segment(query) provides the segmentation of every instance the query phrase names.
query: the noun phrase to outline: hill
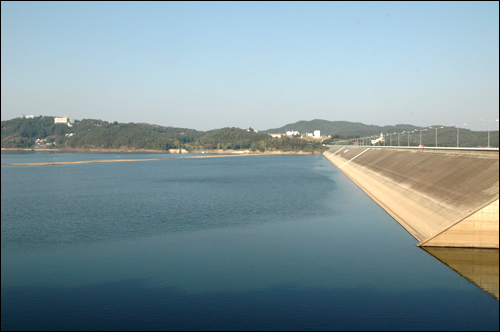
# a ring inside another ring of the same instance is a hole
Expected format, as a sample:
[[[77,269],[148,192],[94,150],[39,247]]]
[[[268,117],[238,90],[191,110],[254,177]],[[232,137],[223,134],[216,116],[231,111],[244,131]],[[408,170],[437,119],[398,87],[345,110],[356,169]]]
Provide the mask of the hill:
[[[86,119],[76,121],[71,128],[64,124],[54,124],[54,116],[40,116],[28,119],[18,118],[1,122],[1,148],[10,148],[52,147],[65,148],[92,148],[115,149],[123,148],[165,150],[172,148],[180,148],[183,144],[194,141],[201,136],[202,132],[190,129],[166,127],[142,124],[110,122],[93,119]]]
[[[322,150],[326,148],[319,142],[310,142],[297,138],[274,138],[264,133],[257,133],[250,129],[246,130],[237,128],[224,128],[205,132],[192,129],[158,126],[160,125],[110,122],[92,119],[84,119],[76,122],[70,127],[66,124],[54,124],[54,116],[41,116],[28,119],[18,118],[1,122],[1,148],[59,148],[86,149],[90,148],[109,149],[147,149],[164,151],[174,148],[181,148],[189,150],[214,149],[240,149],[259,150],[274,149],[286,151],[295,150],[307,151]]]
[[[359,122],[337,121],[330,121],[318,119],[308,121],[300,121],[282,126],[284,127],[269,129],[262,132],[268,133],[284,133],[288,130],[293,130],[298,131],[301,133],[311,133],[315,130],[320,130],[322,135],[326,136],[329,135],[333,136],[338,134],[340,137],[357,136],[355,135],[364,136],[380,134],[380,132],[397,132],[408,131],[416,129],[417,127],[407,124],[402,124],[394,126],[384,126],[384,127],[373,125],[367,125]]]
[[[294,137],[274,138],[262,132],[258,133],[251,129],[225,128],[205,132],[192,129],[170,127],[141,123],[126,123],[110,122],[93,119],[84,119],[76,122],[70,127],[65,124],[54,124],[54,116],[41,116],[28,119],[18,118],[1,122],[1,148],[64,148],[139,149],[166,150],[174,148],[183,148],[189,150],[214,149],[245,149],[262,151],[272,149],[287,151],[294,150],[309,151],[325,149],[320,141],[308,141]],[[379,126],[341,121],[311,120],[313,121],[301,121],[265,132],[284,132],[288,130],[294,130],[304,133],[320,129],[323,136],[331,135],[331,139],[324,141],[327,145],[339,140],[371,136],[379,136],[381,132],[392,136],[386,137],[386,144],[397,145],[398,135],[393,135],[394,131],[399,134],[399,145],[420,145],[420,133],[414,125]],[[460,146],[464,147],[487,146],[487,131],[473,131],[466,129],[460,129]],[[438,146],[457,146],[457,127],[445,127],[438,130]],[[435,146],[436,130],[428,129],[422,132],[422,143],[426,146]],[[498,147],[499,137],[498,131],[491,131],[490,136],[491,146]]]
[[[267,134],[263,133],[258,133],[250,129],[246,130],[232,127],[234,128],[223,128],[207,132],[200,140],[203,148],[210,149],[243,149],[258,150],[262,151],[271,149],[275,150],[290,151],[294,150],[307,151],[323,150],[327,148],[319,141],[313,142],[294,137],[288,137],[274,138]]]
[[[384,126],[368,125],[357,122],[339,121],[331,121],[316,119],[309,121],[300,121],[283,126],[279,128],[274,128],[262,131],[266,133],[284,133],[288,130],[293,130],[303,133],[311,133],[315,130],[320,130],[323,136],[331,135],[332,139],[324,143],[330,143],[336,140],[343,139],[349,139],[360,137],[379,136],[381,132],[385,135],[391,134],[392,136],[386,138],[388,143],[392,139],[392,145],[397,145],[397,135],[392,135],[395,133],[400,133],[400,145],[408,145],[408,132],[410,132],[409,141],[410,146],[420,145],[420,129],[427,129],[422,131],[422,144],[428,146],[435,146],[435,130],[427,128],[422,128],[408,124],[400,124],[392,126]],[[487,131],[473,131],[463,128],[459,128],[459,146],[465,147],[487,146],[488,139],[488,135]],[[436,125],[435,127],[445,127],[438,129],[438,145],[452,147],[457,145],[457,128],[453,126],[441,126]],[[499,131],[490,131],[490,145],[494,147],[499,147]]]

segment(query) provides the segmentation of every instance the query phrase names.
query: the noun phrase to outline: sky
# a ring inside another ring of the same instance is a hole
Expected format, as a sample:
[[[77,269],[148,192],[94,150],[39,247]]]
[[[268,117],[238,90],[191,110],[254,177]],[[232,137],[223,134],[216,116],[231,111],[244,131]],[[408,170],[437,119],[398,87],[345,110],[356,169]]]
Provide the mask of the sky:
[[[188,2],[5,2],[1,1],[1,120],[8,120],[23,115],[68,116],[72,119],[88,118],[122,122],[140,122],[201,130],[235,127],[264,130],[303,120],[351,121],[377,125],[412,124],[417,126],[454,125],[475,130],[486,130],[490,120],[490,130],[498,130],[499,102],[499,2]]]

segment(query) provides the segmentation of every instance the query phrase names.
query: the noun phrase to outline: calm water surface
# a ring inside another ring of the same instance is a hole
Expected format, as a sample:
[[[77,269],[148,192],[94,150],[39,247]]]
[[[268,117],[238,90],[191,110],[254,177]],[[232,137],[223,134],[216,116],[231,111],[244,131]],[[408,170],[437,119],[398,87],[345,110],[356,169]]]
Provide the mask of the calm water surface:
[[[322,156],[251,156],[228,158],[186,159],[116,163],[14,167],[6,163],[33,162],[32,158],[63,158],[56,161],[91,160],[80,158],[111,159],[112,154],[26,154],[2,154],[1,183],[1,330],[95,330],[99,329],[152,330],[170,329],[195,330],[338,330],[342,329],[399,330],[499,330],[499,306],[497,300],[416,246],[416,240]],[[137,156],[113,154],[125,159]],[[145,158],[164,157],[155,155],[141,155]]]

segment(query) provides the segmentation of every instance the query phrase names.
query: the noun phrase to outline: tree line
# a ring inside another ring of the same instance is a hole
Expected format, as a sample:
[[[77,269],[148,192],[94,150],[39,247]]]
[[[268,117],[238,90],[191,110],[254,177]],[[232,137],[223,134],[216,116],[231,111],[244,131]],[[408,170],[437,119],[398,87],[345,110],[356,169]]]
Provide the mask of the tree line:
[[[1,147],[6,148],[35,148],[37,139],[45,139],[44,143],[56,148],[73,148],[84,149],[89,148],[118,149],[122,148],[139,149],[165,150],[182,148],[187,150],[220,149],[246,149],[254,151],[263,151],[272,149],[286,151],[296,150],[307,151],[322,150],[327,149],[319,142],[312,142],[290,137],[275,138],[263,133],[257,133],[253,129],[225,128],[204,132],[191,129],[168,127],[146,124],[109,122],[100,120],[88,119],[76,121],[71,128],[64,124],[54,124],[54,117],[46,116],[41,116],[30,119],[18,118],[1,122]]]

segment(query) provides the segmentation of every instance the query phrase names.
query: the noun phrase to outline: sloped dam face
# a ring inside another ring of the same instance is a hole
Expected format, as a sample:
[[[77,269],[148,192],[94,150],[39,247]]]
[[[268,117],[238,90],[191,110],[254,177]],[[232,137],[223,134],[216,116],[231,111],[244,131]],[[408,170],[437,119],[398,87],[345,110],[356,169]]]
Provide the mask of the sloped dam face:
[[[499,152],[487,150],[423,149],[408,149],[379,147],[335,146],[324,152],[325,157],[335,165],[419,241],[419,246],[438,247],[499,248]]]

